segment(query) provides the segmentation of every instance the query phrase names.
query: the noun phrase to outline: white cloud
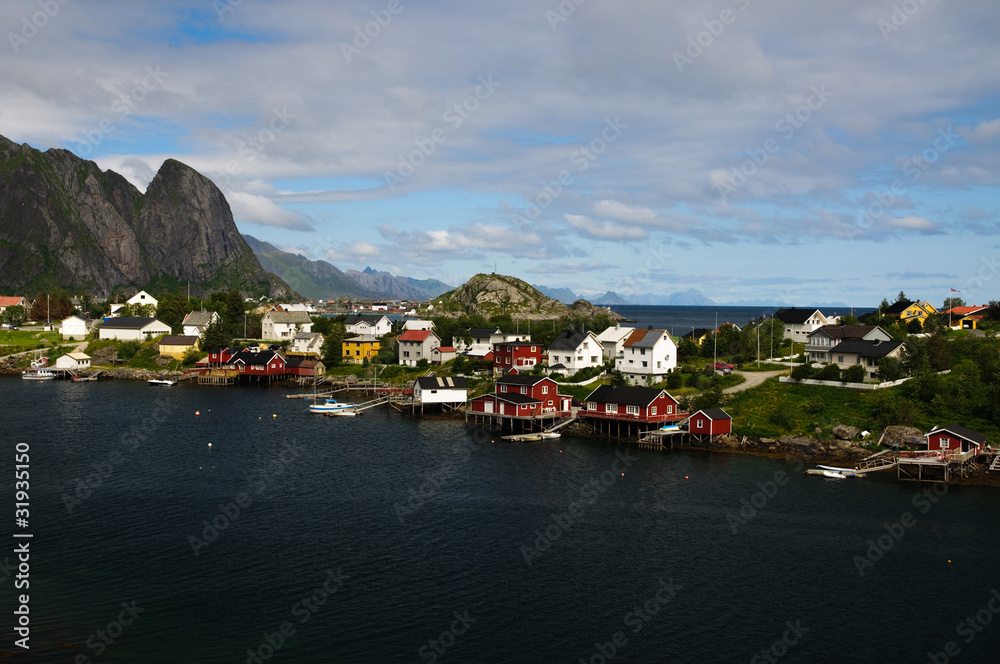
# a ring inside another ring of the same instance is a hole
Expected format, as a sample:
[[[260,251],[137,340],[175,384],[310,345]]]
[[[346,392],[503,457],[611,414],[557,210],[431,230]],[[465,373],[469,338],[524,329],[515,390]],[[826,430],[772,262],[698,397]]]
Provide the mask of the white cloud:
[[[582,215],[566,214],[565,218],[572,227],[583,232],[592,237],[606,240],[625,241],[641,239],[648,237],[647,231],[641,228],[625,226],[606,221],[598,221]]]
[[[241,222],[300,231],[313,231],[313,227],[295,213],[281,208],[269,199],[261,196],[240,192],[231,192],[226,196],[233,212],[234,218],[237,222]]]
[[[912,230],[927,231],[939,229],[937,225],[929,220],[918,216],[908,216],[900,218],[893,218],[889,220],[889,225],[898,228]]]

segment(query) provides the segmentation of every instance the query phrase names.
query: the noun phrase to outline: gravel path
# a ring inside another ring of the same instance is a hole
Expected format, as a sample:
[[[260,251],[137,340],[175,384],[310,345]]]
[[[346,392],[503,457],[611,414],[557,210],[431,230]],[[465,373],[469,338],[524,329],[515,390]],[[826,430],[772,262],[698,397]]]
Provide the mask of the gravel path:
[[[745,390],[759,385],[769,378],[787,373],[787,370],[783,370],[763,372],[748,372],[735,370],[733,373],[744,377],[745,381],[740,384],[723,390],[723,393],[733,393]]]

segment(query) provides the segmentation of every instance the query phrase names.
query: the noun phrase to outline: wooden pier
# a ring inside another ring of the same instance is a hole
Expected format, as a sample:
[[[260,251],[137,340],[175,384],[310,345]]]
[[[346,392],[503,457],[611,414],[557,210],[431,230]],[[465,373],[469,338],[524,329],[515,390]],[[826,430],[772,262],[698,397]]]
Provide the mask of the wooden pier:
[[[897,466],[897,478],[902,481],[922,481],[952,483],[968,477],[980,468],[975,462],[976,449],[965,452],[944,453],[932,451],[900,452],[896,462]]]

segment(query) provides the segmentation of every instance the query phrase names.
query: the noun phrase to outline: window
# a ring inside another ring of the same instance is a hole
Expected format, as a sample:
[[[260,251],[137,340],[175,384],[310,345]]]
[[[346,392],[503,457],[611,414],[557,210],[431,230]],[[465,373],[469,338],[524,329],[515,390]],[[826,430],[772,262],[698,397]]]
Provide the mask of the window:
[[[655,416],[657,413],[657,408],[656,406],[652,406],[651,408],[650,406],[650,415],[651,415]]]
[[[626,408],[626,412],[631,415],[638,415],[639,413],[639,407],[634,405],[628,405]]]
[[[541,391],[541,392],[543,395],[548,394],[548,387],[547,385],[543,385]]]
[[[506,393],[507,391],[507,385],[501,385],[501,391],[502,393]]]
[[[508,365],[512,364],[511,363],[511,359],[510,357],[506,357],[505,359],[505,363]]]
[[[587,405],[587,410],[590,411],[596,411],[597,409],[597,404],[594,402],[588,402]]]
[[[526,386],[522,386],[520,392],[522,393],[520,394],[526,395],[528,390]]]
[[[673,410],[673,406],[672,404],[666,406],[666,413],[668,414],[672,414]]]
[[[536,351],[536,346],[531,346],[531,348],[530,349],[532,353],[535,353]]]
[[[641,363],[644,368],[648,366],[648,362],[646,361],[642,361],[642,363]]]
[[[950,439],[946,437],[942,437],[941,439],[940,437],[940,448],[943,449],[949,449],[950,447]]]
[[[645,349],[643,348],[641,349],[640,350],[640,355],[645,355]]]
[[[661,361],[657,361],[656,366],[657,369],[660,369],[661,367]]]
[[[588,349],[589,347],[589,342],[584,342],[583,345],[583,349]]]
[[[403,353],[403,357],[408,358],[410,355],[409,351],[404,351]]]
[[[838,363],[844,363],[844,357],[843,355],[839,355],[838,358]]]
[[[607,404],[605,409],[607,413],[612,413],[616,414],[618,412],[617,405],[618,404],[609,404],[611,403]]]
[[[704,425],[704,420],[700,418],[695,421],[695,427],[698,429],[702,429]]]

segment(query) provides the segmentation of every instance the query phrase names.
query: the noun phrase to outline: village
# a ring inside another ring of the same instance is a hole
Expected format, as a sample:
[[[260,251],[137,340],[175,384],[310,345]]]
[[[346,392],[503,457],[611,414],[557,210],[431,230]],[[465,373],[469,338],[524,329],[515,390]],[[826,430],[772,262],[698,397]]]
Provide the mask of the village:
[[[242,342],[222,333],[224,312],[202,308],[186,311],[173,326],[156,315],[164,310],[157,298],[141,290],[122,302],[106,303],[106,316],[92,318],[79,308],[57,321],[48,319],[52,302],[29,302],[23,297],[0,297],[0,317],[8,336],[35,330],[59,337],[51,346],[10,355],[26,380],[66,379],[83,382],[115,377],[146,379],[152,385],[168,387],[184,382],[207,386],[278,385],[312,389],[287,396],[338,405],[327,409],[353,415],[380,405],[418,417],[459,417],[471,426],[507,440],[527,442],[559,437],[563,432],[629,442],[651,449],[696,447],[837,461],[828,476],[860,476],[882,470],[895,470],[899,479],[955,481],[1000,474],[1000,460],[987,436],[955,421],[926,430],[892,424],[876,435],[851,425],[833,424],[826,440],[791,431],[772,439],[727,411],[758,383],[752,377],[777,378],[780,385],[858,393],[905,384],[906,338],[925,337],[932,324],[978,336],[989,307],[957,305],[941,312],[928,302],[901,299],[864,318],[826,316],[818,309],[784,308],[742,327],[728,322],[713,330],[696,328],[676,337],[665,329],[637,328],[617,321],[597,331],[571,323],[565,329],[521,330],[519,323],[467,328],[434,318],[427,302],[338,302],[262,303],[215,300],[243,312]],[[41,306],[48,308],[45,323],[25,328],[25,313]],[[335,394],[363,402],[336,402]],[[144,353],[147,367],[134,365]]]

